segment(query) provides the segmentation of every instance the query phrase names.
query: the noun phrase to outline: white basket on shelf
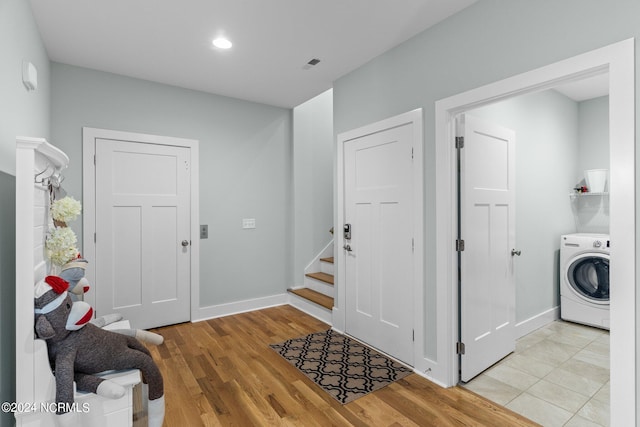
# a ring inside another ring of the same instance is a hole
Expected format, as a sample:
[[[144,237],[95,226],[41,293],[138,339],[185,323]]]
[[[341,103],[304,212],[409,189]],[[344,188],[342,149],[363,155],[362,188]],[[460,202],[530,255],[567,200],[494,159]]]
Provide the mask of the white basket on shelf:
[[[602,193],[606,192],[606,188],[608,183],[608,169],[594,169],[590,170],[585,170],[585,179],[587,187],[589,192],[596,193]]]

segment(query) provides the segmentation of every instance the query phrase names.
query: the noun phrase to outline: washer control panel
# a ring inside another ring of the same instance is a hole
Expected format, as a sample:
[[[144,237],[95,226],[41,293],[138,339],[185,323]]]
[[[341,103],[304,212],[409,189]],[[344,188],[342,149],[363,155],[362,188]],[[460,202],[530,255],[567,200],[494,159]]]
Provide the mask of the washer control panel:
[[[598,240],[594,240],[593,243],[593,247],[597,249],[602,248],[609,248],[610,246],[610,241],[608,240],[604,241]]]

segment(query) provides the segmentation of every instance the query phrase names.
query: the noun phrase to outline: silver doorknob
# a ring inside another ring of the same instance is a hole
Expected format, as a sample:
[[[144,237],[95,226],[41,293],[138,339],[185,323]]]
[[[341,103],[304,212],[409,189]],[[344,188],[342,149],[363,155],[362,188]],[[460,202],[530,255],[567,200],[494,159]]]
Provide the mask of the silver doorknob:
[[[189,241],[187,240],[183,240],[181,243],[182,246],[185,247],[189,245]]]
[[[349,244],[345,244],[343,247],[343,249],[347,250],[345,251],[351,252],[352,250]]]
[[[521,250],[512,249],[511,252],[511,256],[517,255],[518,256],[522,255],[521,254]]]

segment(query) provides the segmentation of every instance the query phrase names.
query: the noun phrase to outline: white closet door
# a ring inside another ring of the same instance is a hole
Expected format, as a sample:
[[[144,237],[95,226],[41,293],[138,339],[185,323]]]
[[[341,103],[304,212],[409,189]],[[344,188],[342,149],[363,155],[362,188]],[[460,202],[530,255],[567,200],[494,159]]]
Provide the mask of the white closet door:
[[[96,274],[95,286],[96,298],[96,311],[98,316],[110,313],[120,313],[131,321],[132,327],[144,329],[183,322],[190,320],[190,148],[103,139],[96,139]]]
[[[515,259],[514,255],[515,243],[515,132],[467,115],[464,118],[464,146],[461,150],[460,194],[461,236],[465,244],[461,256],[460,275],[461,309],[461,339],[465,347],[465,352],[461,358],[461,380],[467,381],[515,350]]]

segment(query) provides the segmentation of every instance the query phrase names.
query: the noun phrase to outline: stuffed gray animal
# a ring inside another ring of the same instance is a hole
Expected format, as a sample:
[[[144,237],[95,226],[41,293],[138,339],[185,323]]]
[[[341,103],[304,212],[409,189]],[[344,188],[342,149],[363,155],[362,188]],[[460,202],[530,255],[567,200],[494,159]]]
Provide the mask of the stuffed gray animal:
[[[163,378],[149,352],[136,338],[102,329],[90,323],[93,313],[92,307],[82,301],[73,302],[67,292],[68,284],[65,280],[55,276],[49,276],[35,286],[35,326],[36,336],[47,341],[48,355],[56,379],[56,403],[64,403],[63,407],[70,407],[74,400],[73,383],[75,379],[78,390],[92,392],[105,397],[116,398],[122,397],[125,391],[121,386],[111,381],[101,378],[95,374],[109,370],[139,369],[142,373],[143,382],[148,385],[148,410],[149,426],[161,427],[164,417],[164,397]],[[75,414],[67,412],[58,414],[60,425],[73,425]]]
[[[83,295],[88,292],[90,287],[89,283],[85,277],[85,271],[88,263],[79,253],[77,258],[70,261],[63,265],[59,276],[68,282],[69,282],[69,287],[68,291],[72,300],[74,301],[83,300]]]
[[[89,291],[90,287],[88,280],[85,277],[85,271],[89,262],[79,254],[76,258],[68,262],[63,266],[59,277],[70,283],[67,291],[73,302],[84,300],[84,295]],[[137,329],[110,329],[114,332],[135,337],[140,341],[156,345],[163,344],[163,337],[157,334],[143,330]],[[114,313],[106,315],[90,320],[91,323],[101,328],[107,325],[122,319],[122,315]]]

